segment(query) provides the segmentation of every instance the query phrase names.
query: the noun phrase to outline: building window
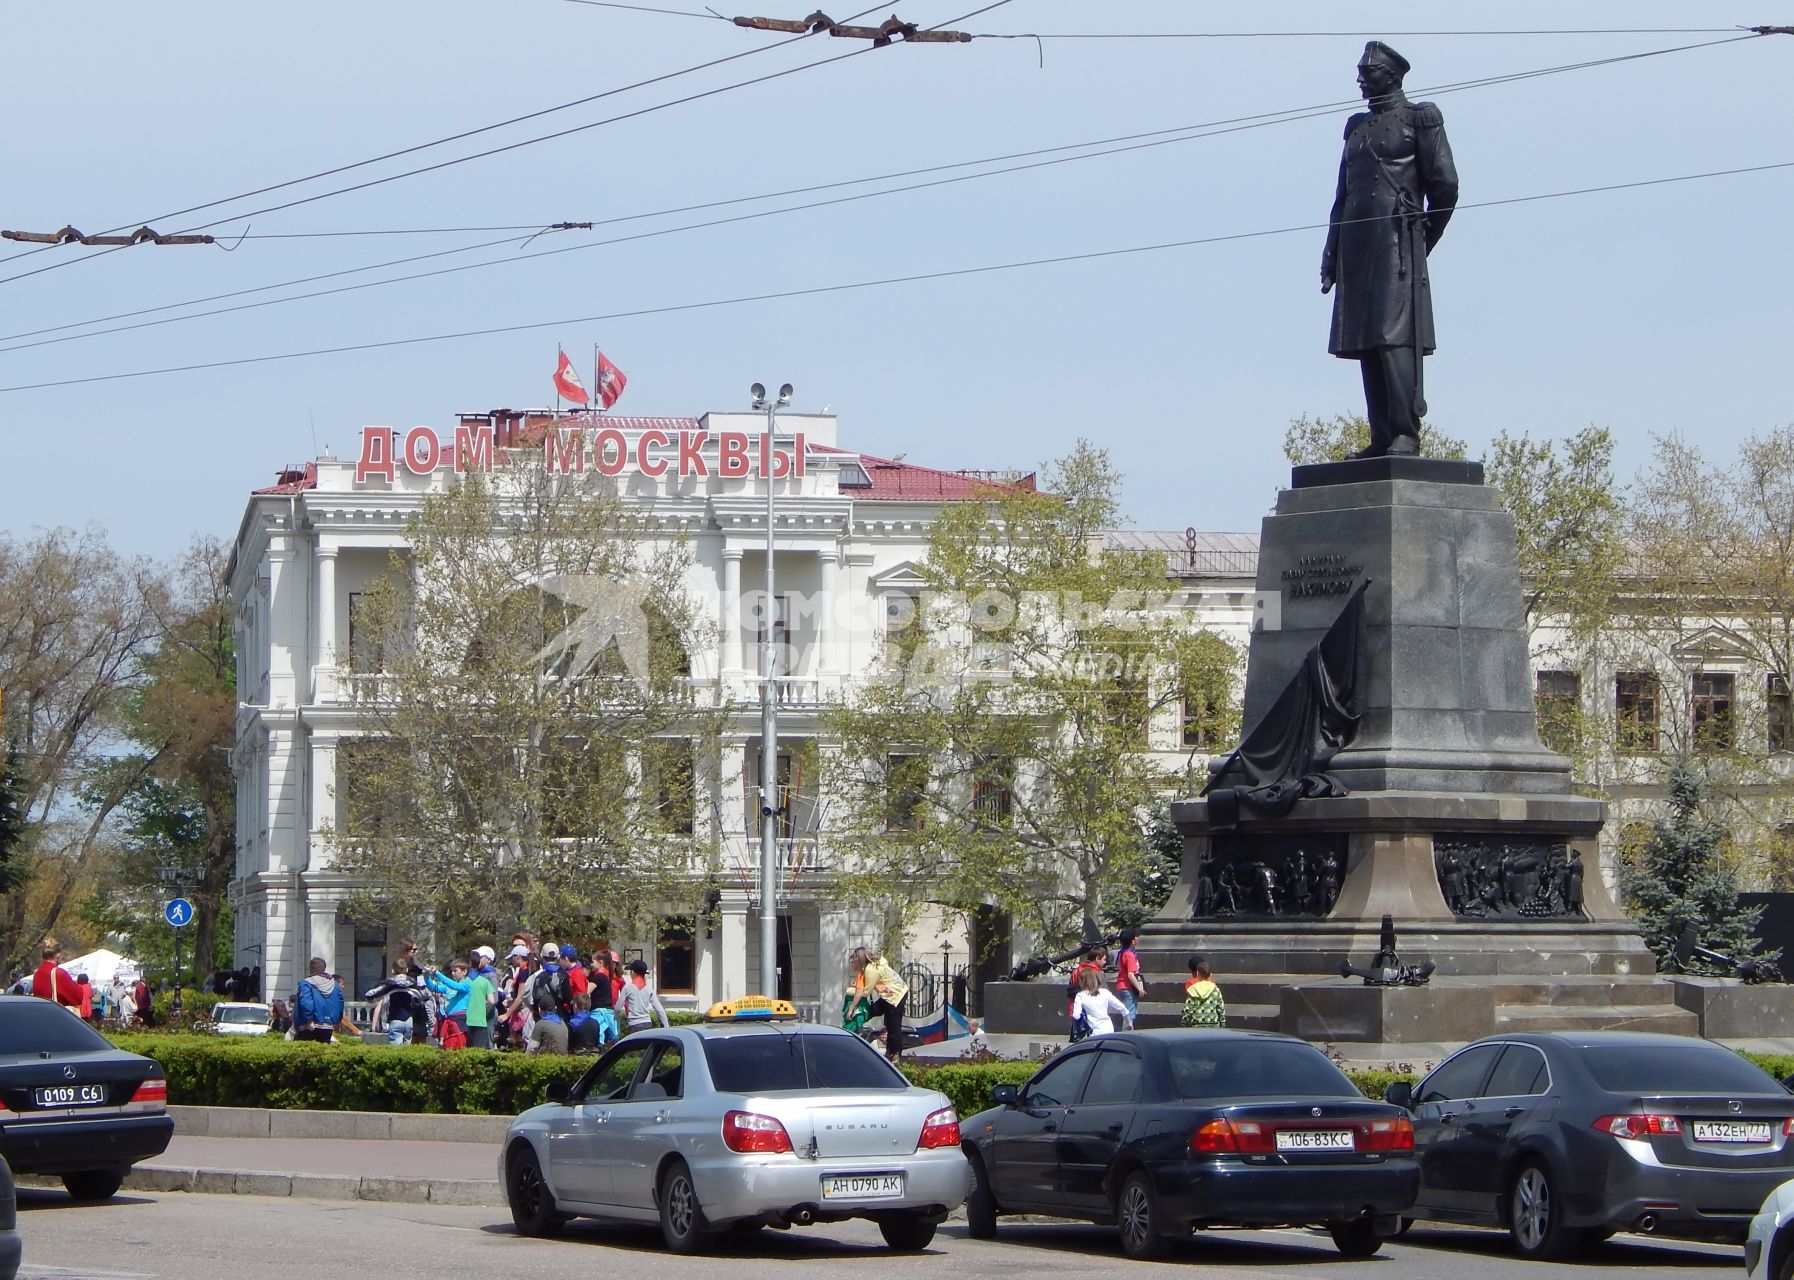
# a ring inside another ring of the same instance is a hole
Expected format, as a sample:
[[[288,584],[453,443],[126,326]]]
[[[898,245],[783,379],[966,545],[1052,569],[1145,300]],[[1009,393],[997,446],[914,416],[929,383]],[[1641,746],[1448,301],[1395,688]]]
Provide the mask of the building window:
[[[1619,672],[1615,682],[1616,748],[1623,754],[1648,754],[1658,751],[1659,684],[1657,676],[1650,672]]]
[[[1691,700],[1694,744],[1697,751],[1728,751],[1733,745],[1732,727],[1735,678],[1731,673],[1697,672],[1691,676]]]
[[[970,620],[972,647],[971,656],[974,671],[1005,673],[1010,671],[1012,659],[1011,629],[1014,618],[1003,618],[1001,606],[988,601],[975,602]]]
[[[674,834],[689,835],[694,833],[696,805],[694,751],[690,739],[655,739],[643,760],[644,792],[649,798],[662,829]]]
[[[1580,677],[1577,672],[1565,670],[1541,670],[1536,674],[1535,693],[1535,708],[1540,736],[1553,750],[1568,753],[1575,744],[1577,717],[1580,705]]]
[[[988,761],[978,771],[973,782],[973,810],[979,824],[990,826],[1008,826],[1011,820],[1013,804],[1013,766],[1008,760]]]
[[[1208,750],[1214,743],[1214,724],[1218,710],[1209,698],[1186,696],[1180,700],[1180,743],[1181,747]]]
[[[348,670],[356,674],[375,674],[384,670],[383,647],[380,638],[374,628],[368,625],[365,615],[364,593],[353,592],[348,594]]]
[[[663,921],[657,937],[654,969],[658,991],[667,994],[690,994],[695,990],[694,921],[688,917],[674,917]]]
[[[336,794],[338,802],[338,830],[353,838],[398,837],[411,828],[412,807],[409,797],[413,779],[403,743],[387,738],[363,737],[341,740],[336,749]]]
[[[1794,696],[1791,696],[1788,678],[1783,674],[1770,673],[1766,680],[1766,701],[1767,747],[1772,752],[1794,752]]]
[[[794,655],[791,648],[790,609],[790,597],[781,595],[773,599],[772,636],[772,671],[767,671],[767,621],[763,607],[757,628],[756,641],[757,662],[760,674],[781,677],[791,676],[795,666]]]
[[[920,634],[918,596],[906,593],[892,593],[884,596],[884,646],[888,656],[895,657],[904,654]]]
[[[777,803],[778,809],[776,835],[778,839],[793,839],[798,833],[798,810],[805,802],[801,794],[803,783],[803,763],[787,752],[780,752],[777,759]],[[757,838],[761,831],[761,754],[755,744],[750,744],[751,758],[744,772],[749,833]]]
[[[885,830],[892,832],[919,830],[923,826],[924,784],[924,762],[921,756],[893,754],[886,757],[885,777],[886,801]]]
[[[1108,709],[1113,723],[1126,739],[1136,742],[1143,748],[1150,746],[1151,715],[1147,689],[1143,681],[1130,674],[1121,674],[1116,677],[1108,695]]]

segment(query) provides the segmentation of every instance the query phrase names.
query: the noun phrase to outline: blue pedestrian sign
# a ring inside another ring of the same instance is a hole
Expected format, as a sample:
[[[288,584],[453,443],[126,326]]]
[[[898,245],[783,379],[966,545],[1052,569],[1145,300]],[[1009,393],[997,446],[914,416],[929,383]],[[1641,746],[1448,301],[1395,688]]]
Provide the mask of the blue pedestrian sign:
[[[194,912],[192,903],[187,899],[178,897],[169,901],[165,906],[163,914],[166,922],[176,928],[184,927],[192,922]]]

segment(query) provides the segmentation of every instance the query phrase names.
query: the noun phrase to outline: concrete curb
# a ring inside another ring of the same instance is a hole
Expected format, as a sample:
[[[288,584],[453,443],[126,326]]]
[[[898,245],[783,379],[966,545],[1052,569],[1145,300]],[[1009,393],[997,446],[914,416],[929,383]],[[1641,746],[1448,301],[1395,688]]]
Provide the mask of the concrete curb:
[[[506,1201],[498,1181],[450,1179],[423,1179],[160,1166],[136,1166],[127,1174],[123,1183],[125,1190],[162,1193],[183,1192],[222,1195],[251,1195],[327,1200],[357,1200],[504,1208]],[[17,1182],[22,1187],[61,1188],[60,1178],[44,1175],[20,1175]]]
[[[514,1116],[497,1115],[423,1114],[188,1106],[176,1105],[167,1107],[179,1135],[191,1137],[338,1139],[467,1142],[498,1146]]]

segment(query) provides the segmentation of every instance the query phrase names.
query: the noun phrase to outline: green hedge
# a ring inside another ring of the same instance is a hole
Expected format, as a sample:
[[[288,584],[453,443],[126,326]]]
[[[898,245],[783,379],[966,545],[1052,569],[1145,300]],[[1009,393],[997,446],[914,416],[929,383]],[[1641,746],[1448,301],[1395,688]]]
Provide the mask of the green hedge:
[[[549,1082],[576,1080],[591,1062],[586,1058],[472,1050],[449,1053],[426,1047],[335,1045],[174,1033],[136,1033],[112,1037],[121,1048],[157,1059],[168,1077],[171,1104],[420,1113],[514,1114],[540,1102]],[[904,1063],[904,1074],[914,1083],[944,1093],[964,1118],[986,1108],[997,1084],[1023,1084],[1041,1065],[1027,1060],[933,1064]],[[1386,1085],[1397,1080],[1415,1081],[1416,1075],[1391,1069],[1347,1071],[1347,1075],[1366,1097],[1380,1099]],[[1778,1079],[1794,1073],[1794,1056],[1744,1054]]]

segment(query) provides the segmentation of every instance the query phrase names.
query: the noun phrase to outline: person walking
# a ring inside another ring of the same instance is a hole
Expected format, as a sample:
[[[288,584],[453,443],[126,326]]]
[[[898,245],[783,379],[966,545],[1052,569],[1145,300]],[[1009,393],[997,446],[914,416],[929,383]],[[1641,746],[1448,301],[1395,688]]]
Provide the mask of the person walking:
[[[899,1062],[902,1050],[903,1020],[909,990],[907,984],[885,957],[875,955],[862,945],[851,953],[850,964],[856,974],[865,978],[864,988],[855,990],[853,1003],[847,1009],[846,1020],[851,1020],[862,1000],[869,1000],[873,1012],[882,1016],[885,1023],[885,1055],[894,1064]]]
[[[1129,1022],[1137,1020],[1139,1000],[1145,996],[1146,987],[1141,974],[1141,963],[1135,946],[1138,930],[1126,929],[1119,935],[1120,949],[1117,955],[1117,976],[1115,984],[1115,993],[1127,1010]]]
[[[294,1003],[294,1038],[326,1044],[332,1043],[337,1026],[342,1022],[345,1004],[340,981],[328,973],[326,960],[314,956],[308,963],[308,977],[300,984]]]
[[[451,963],[448,974],[444,974],[434,966],[425,967],[426,981],[430,989],[445,997],[444,1019],[457,1025],[465,1036],[469,1047],[488,1049],[493,1048],[490,1020],[493,989],[489,980],[481,973],[470,973],[468,963],[458,960]]]
[[[1102,986],[1100,974],[1095,969],[1086,969],[1080,977],[1080,991],[1074,1002],[1074,1019],[1081,1017],[1087,1022],[1090,1037],[1114,1033],[1116,1018],[1121,1019],[1125,1030],[1133,1030],[1133,1020],[1122,1001],[1113,993]]]
[[[614,1007],[619,1022],[623,1024],[623,1034],[647,1029],[653,1025],[653,1016],[658,1015],[662,1027],[670,1026],[670,1019],[656,992],[647,979],[647,967],[644,961],[637,959],[629,965],[631,977],[623,983]]]
[[[569,1050],[568,1023],[573,1007],[570,981],[559,963],[560,958],[558,944],[543,943],[539,957],[541,965],[522,985],[507,1014],[513,1016],[520,1011],[527,1011],[534,1019],[526,1041],[528,1053],[566,1054]]]
[[[1185,999],[1180,1018],[1182,1025],[1192,1027],[1223,1027],[1226,1021],[1226,1004],[1220,988],[1212,979],[1211,969],[1204,957],[1196,956],[1189,960],[1191,978],[1185,985]]]
[[[60,945],[50,942],[42,948],[40,964],[32,976],[31,994],[79,1011],[82,1001],[79,985],[71,975],[60,966],[62,951]]]

